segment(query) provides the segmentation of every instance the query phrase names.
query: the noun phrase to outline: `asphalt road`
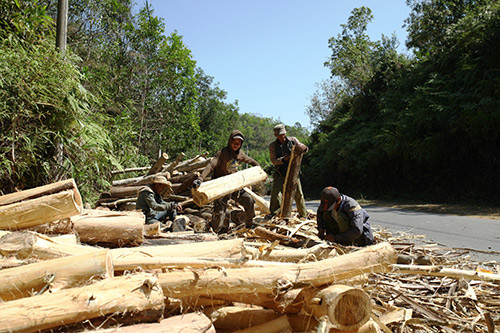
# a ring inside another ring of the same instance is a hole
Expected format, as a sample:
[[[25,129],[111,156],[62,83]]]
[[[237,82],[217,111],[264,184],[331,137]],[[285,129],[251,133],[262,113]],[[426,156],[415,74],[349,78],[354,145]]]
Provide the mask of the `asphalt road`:
[[[426,242],[432,242],[445,247],[453,248],[470,249],[471,260],[480,261],[495,261],[500,262],[500,220],[496,220],[440,214],[435,214],[415,211],[372,206],[363,206],[370,216],[370,221],[373,228],[383,228],[396,235],[403,232],[415,235],[425,235]],[[305,208],[316,211],[319,201],[308,201]]]

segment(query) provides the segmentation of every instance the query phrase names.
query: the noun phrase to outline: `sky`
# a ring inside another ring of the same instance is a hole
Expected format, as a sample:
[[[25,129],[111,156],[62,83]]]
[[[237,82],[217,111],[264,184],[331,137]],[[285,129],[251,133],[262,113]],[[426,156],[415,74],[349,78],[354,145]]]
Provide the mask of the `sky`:
[[[331,54],[328,44],[328,39],[341,33],[341,24],[345,24],[353,9],[363,6],[370,8],[374,17],[367,27],[367,33],[373,41],[380,40],[382,35],[390,36],[395,33],[400,44],[400,52],[407,52],[404,44],[407,35],[403,25],[410,12],[405,0],[245,0],[148,0],[154,11],[154,15],[163,18],[167,35],[176,30],[183,40],[197,64],[207,75],[212,76],[221,89],[227,92],[227,103],[233,103],[237,99],[240,113],[250,113],[279,120],[287,125],[294,125],[297,121],[303,126],[312,129],[306,110],[319,82],[329,77],[329,71],[324,65]],[[141,8],[144,2],[137,0]]]

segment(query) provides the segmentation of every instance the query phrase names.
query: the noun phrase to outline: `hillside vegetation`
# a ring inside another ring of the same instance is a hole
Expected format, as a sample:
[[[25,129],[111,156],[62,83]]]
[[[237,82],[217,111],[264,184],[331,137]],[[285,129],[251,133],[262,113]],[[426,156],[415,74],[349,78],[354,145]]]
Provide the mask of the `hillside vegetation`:
[[[0,189],[6,193],[70,177],[75,178],[86,200],[90,202],[109,185],[111,169],[150,165],[162,151],[175,158],[180,151],[191,157],[206,150],[212,154],[225,145],[232,129],[239,128],[247,137],[243,149],[271,172],[267,146],[273,140],[272,127],[281,120],[239,113],[238,101],[227,101],[227,93],[195,61],[180,32],[165,33],[168,23],[156,16],[146,1],[135,14],[130,0],[70,0],[67,51],[62,53],[55,49],[55,20],[58,2],[43,1],[3,0],[0,13]],[[289,133],[309,145],[312,150],[304,156],[302,171],[303,185],[309,196],[316,196],[324,185],[334,185],[351,195],[375,198],[391,197],[445,201],[494,202],[500,189],[500,35],[500,5],[498,1],[408,0],[411,12],[407,20],[409,54],[400,54],[396,37],[382,36],[381,40],[371,41],[366,32],[373,15],[367,7],[355,8],[339,34],[329,39],[331,54],[325,65],[331,70],[331,79],[322,82],[307,111],[314,126],[311,133],[299,123],[287,124]]]

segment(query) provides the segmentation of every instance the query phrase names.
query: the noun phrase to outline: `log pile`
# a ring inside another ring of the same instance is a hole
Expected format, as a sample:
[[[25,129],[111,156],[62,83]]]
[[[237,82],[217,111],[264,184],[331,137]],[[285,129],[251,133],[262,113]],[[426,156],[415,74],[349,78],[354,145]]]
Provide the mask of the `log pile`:
[[[427,242],[421,237],[406,235],[395,236],[383,230],[374,229],[376,244],[365,248],[347,247],[319,240],[315,220],[305,220],[294,217],[265,219],[262,213],[253,220],[259,226],[253,229],[235,228],[222,239],[212,234],[172,233],[168,236],[184,241],[178,244],[156,242],[158,235],[137,221],[137,213],[91,210],[85,210],[69,217],[73,234],[58,236],[42,234],[37,231],[13,228],[9,224],[0,231],[0,332],[7,332],[143,332],[160,331],[229,332],[494,332],[500,323],[500,267],[497,262],[477,263],[470,260],[464,250],[448,249]]]

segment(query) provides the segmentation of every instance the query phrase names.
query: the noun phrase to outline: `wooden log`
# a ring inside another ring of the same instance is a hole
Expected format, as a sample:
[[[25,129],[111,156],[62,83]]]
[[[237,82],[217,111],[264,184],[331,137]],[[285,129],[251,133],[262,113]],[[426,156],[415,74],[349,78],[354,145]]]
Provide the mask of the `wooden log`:
[[[110,188],[109,193],[110,197],[119,199],[137,196],[138,192],[144,187],[139,185],[140,186],[121,186],[117,187],[113,186]]]
[[[496,283],[500,283],[500,274],[484,273],[480,271],[463,270],[438,266],[410,265],[395,264],[393,267],[395,273],[406,274],[411,274],[424,275],[446,277],[461,279],[473,280],[486,281]]]
[[[264,239],[268,240],[272,242],[275,241],[279,241],[280,244],[289,246],[297,248],[302,247],[302,245],[305,245],[303,241],[293,237],[289,237],[275,232],[273,232],[263,227],[257,227],[253,229],[253,232],[260,237]]]
[[[193,181],[199,177],[201,173],[195,172],[189,174],[189,178],[188,176],[174,191],[175,194],[179,194],[192,187],[192,185]]]
[[[161,224],[160,222],[156,222],[156,223],[144,225],[143,228],[143,234],[146,236],[156,236],[160,234],[161,230]]]
[[[168,256],[175,257],[193,257],[216,258],[240,258],[244,250],[243,241],[242,239],[231,239],[233,240],[228,240],[186,244],[182,244],[159,246],[142,246],[138,248],[123,248],[111,249],[111,252],[115,261],[121,258],[127,258],[131,259],[136,258],[159,257],[164,257]]]
[[[280,213],[280,218],[288,218],[291,216],[291,212],[293,201],[295,195],[297,184],[297,180],[299,176],[300,169],[303,153],[295,144],[292,147],[291,155],[288,166],[282,193],[282,199]]]
[[[45,260],[58,258],[73,255],[92,253],[98,250],[97,248],[89,246],[85,246],[77,244],[69,244],[65,242],[60,242],[55,239],[39,234],[32,232],[12,232],[12,233],[5,235],[0,238],[0,254],[6,257],[15,257],[18,259],[32,259]]]
[[[271,266],[278,267],[291,267],[292,263],[286,263],[263,261],[228,258],[203,258],[181,257],[150,257],[148,258],[134,258],[130,259],[126,258],[119,258],[114,261],[114,265],[115,271],[131,271],[139,267],[145,270],[173,268],[190,268],[194,269],[203,268],[217,268],[260,267],[267,267]]]
[[[61,235],[62,234],[71,234],[74,232],[73,227],[73,223],[71,222],[71,218],[66,218],[64,219],[48,223],[25,229],[32,231],[43,234],[47,234],[52,235],[57,234]]]
[[[21,201],[30,200],[56,193],[68,190],[73,190],[74,192],[75,201],[80,205],[82,204],[82,200],[75,181],[72,179],[64,180],[50,184],[45,185],[22,191],[12,193],[0,196],[0,206],[6,205]]]
[[[256,204],[262,213],[266,214],[270,214],[270,203],[266,200],[260,196],[255,193],[247,187],[245,187],[242,189],[246,191],[245,192],[249,193],[255,201]]]
[[[198,158],[200,159],[184,166],[177,167],[176,170],[179,172],[184,172],[188,173],[194,170],[197,170],[205,167],[211,162],[211,158],[206,159],[204,158]]]
[[[176,171],[180,168],[182,168],[190,164],[195,163],[203,159],[205,159],[206,156],[208,156],[208,152],[204,152],[206,153],[200,154],[198,155],[193,158],[178,164],[178,165],[174,167],[175,168],[171,171]]]
[[[126,168],[122,170],[113,170],[111,171],[111,175],[115,175],[124,173],[135,172],[142,172],[147,171],[152,167],[137,167],[133,168]]]
[[[203,311],[211,320],[216,330],[228,331],[232,332],[268,322],[281,316],[280,315],[271,310],[259,308],[257,307],[253,308],[238,306],[226,306],[228,307],[216,308],[210,308]],[[268,331],[260,331],[264,333]]]
[[[166,153],[162,153],[162,154],[158,159],[153,165],[147,173],[147,175],[150,175],[155,174],[159,172],[163,169],[163,165],[165,164],[168,159],[168,155]]]
[[[170,164],[166,169],[167,172],[172,172],[175,168],[180,162],[181,160],[185,158],[185,154],[181,152],[177,157],[175,161],[171,163]]]
[[[166,296],[180,298],[198,295],[206,295],[226,293],[278,293],[290,289],[308,286],[321,286],[369,272],[387,272],[391,269],[388,267],[396,261],[397,254],[389,243],[381,243],[376,245],[370,246],[355,252],[333,258],[311,263],[299,264],[286,269],[279,267],[264,267],[227,269],[222,273],[218,271],[208,270],[201,272],[172,272],[160,274],[159,281]]]
[[[264,181],[267,177],[267,175],[263,169],[259,166],[255,166],[235,173],[202,183],[200,187],[196,189],[192,189],[192,195],[195,202],[200,207],[217,199],[241,189]]]
[[[167,180],[171,177],[169,172],[159,172],[159,173],[143,176],[131,178],[126,179],[116,180],[112,182],[112,186],[116,187],[125,186],[134,186],[145,185],[150,184],[153,178],[159,176],[163,176],[168,179]]]
[[[302,312],[313,315],[316,319],[320,320],[325,316],[327,316],[332,326],[337,329],[344,330],[356,330],[370,320],[371,308],[370,298],[362,289],[344,285],[333,285],[319,291],[315,290],[303,290],[303,297],[304,303]]]
[[[79,194],[74,190],[70,189],[36,198],[10,204],[6,205],[0,207],[0,229],[15,230],[19,230],[40,225],[57,220],[64,219],[81,213],[82,207],[82,203]]]
[[[359,328],[358,333],[380,333],[381,331],[380,327],[371,317],[366,323]]]
[[[153,332],[158,333],[164,333],[185,332],[194,333],[198,332],[203,333],[216,333],[215,329],[212,324],[212,323],[208,317],[202,313],[195,312],[169,317],[157,323],[138,324],[127,326],[121,326],[113,328],[90,330],[84,330],[88,333],[136,333],[140,332],[149,333]]]
[[[182,174],[173,176],[170,178],[170,182],[173,184],[181,184],[187,180],[187,179],[191,179],[193,173],[189,173],[187,174]]]
[[[253,243],[245,243],[245,251],[252,256],[253,259],[286,262],[300,262],[315,261],[333,257],[337,255],[336,250],[332,247],[325,244],[319,244],[307,249],[283,249],[269,248],[271,249],[261,248],[257,249],[252,247]]]
[[[143,243],[143,230],[145,222],[144,214],[137,212],[132,212],[128,213],[123,212],[119,213],[98,215],[94,214],[82,214],[72,218],[75,231],[78,235],[82,243],[93,244],[107,244],[120,247],[125,246],[137,246]]]
[[[50,290],[53,292],[59,289],[67,288],[85,284],[94,276],[99,276],[112,277],[114,273],[112,259],[109,250],[103,249],[87,254],[71,256],[40,262],[0,271],[0,299],[4,301],[8,301],[30,296],[30,295]]]
[[[111,201],[107,200],[109,202],[99,202],[99,205],[103,207],[113,208],[117,209],[120,205],[128,203],[134,203],[137,201],[137,197],[133,197],[129,198],[125,198],[121,199],[113,198],[115,200]]]
[[[0,303],[0,331],[11,332],[19,331],[26,332],[34,332],[89,320],[111,314],[136,313],[148,311],[149,321],[158,320],[163,315],[164,299],[160,289],[156,287],[157,279],[151,275],[139,274],[111,278],[86,286],[62,290],[56,293],[39,295],[29,298],[29,302],[23,299]]]
[[[257,333],[266,332],[271,333],[278,332],[276,333],[283,332],[292,332],[292,328],[288,320],[288,316],[283,316],[259,325],[254,326],[244,329],[236,331],[234,332],[243,333]]]

